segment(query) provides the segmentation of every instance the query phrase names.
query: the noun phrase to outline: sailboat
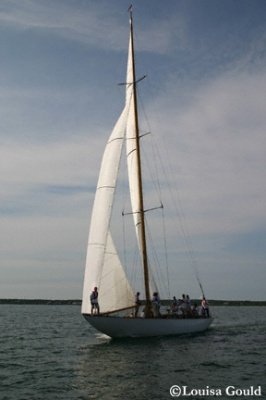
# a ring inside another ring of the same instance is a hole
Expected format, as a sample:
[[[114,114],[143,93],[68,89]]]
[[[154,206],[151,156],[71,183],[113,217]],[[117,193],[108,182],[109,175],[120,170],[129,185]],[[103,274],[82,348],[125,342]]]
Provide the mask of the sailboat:
[[[125,105],[120,115],[107,142],[103,156],[97,185],[91,219],[84,280],[82,307],[81,311],[86,320],[99,331],[113,338],[124,337],[147,337],[184,334],[206,331],[212,321],[212,317],[187,317],[174,315],[168,310],[163,314],[154,312],[151,296],[152,291],[158,292],[148,259],[143,192],[143,183],[140,142],[141,137],[139,129],[137,94],[136,88],[137,84],[135,69],[133,23],[132,7],[130,10],[130,26],[127,71],[125,87]],[[121,157],[123,149],[126,148],[127,166],[132,213],[142,266],[145,291],[145,298],[141,313],[136,316],[135,292],[122,263],[112,235],[110,226]],[[90,295],[94,288],[98,289],[99,297],[100,313],[95,315],[91,307]]]

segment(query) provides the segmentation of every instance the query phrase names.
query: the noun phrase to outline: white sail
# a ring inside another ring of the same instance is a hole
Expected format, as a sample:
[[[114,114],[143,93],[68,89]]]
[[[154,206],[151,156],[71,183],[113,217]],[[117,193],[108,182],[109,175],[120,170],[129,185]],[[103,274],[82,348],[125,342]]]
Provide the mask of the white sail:
[[[90,313],[91,309],[90,302],[90,294],[94,287],[98,287],[99,293],[100,312],[104,312],[130,306],[134,303],[134,298],[133,291],[130,286],[116,250],[109,230],[115,191],[123,144],[125,137],[129,114],[131,114],[133,85],[131,68],[132,64],[131,50],[128,54],[128,66],[126,81],[126,99],[125,106],[108,140],[102,160],[94,202],[90,226],[83,292],[82,313]]]
[[[84,282],[82,308],[82,313],[90,313],[90,293],[96,285],[99,291],[99,299],[101,311],[105,311],[101,305],[101,286],[106,288],[108,284],[105,280],[111,281],[110,277],[113,270],[119,282],[126,278],[121,264],[118,260],[118,255],[111,257],[111,263],[108,259],[108,267],[103,264],[107,261],[106,251],[110,250],[112,254],[116,253],[112,244],[110,249],[107,248],[107,241],[114,197],[123,143],[125,134],[125,130],[128,112],[128,106],[126,105],[115,126],[109,139],[105,149],[100,170],[91,219]],[[109,295],[110,299],[105,301],[106,304],[111,304],[115,307],[117,306]],[[106,268],[110,270],[110,274],[106,274]],[[118,277],[120,267],[121,277]],[[112,243],[111,238],[108,243]],[[103,277],[103,271],[105,271],[105,275]]]
[[[100,287],[100,309],[101,313],[120,309],[134,305],[134,294],[130,285],[128,281],[111,236],[109,231],[107,238],[107,242],[106,246],[101,280]]]
[[[131,36],[130,34],[129,45],[127,72],[127,80],[128,84],[127,93],[127,101],[130,105],[128,115],[126,129],[126,137],[127,159],[128,172],[131,203],[132,210],[137,237],[140,250],[141,250],[141,225],[140,206],[139,185],[138,180],[139,172],[139,168],[137,160],[136,141],[136,130],[137,132],[135,113],[135,107],[133,85],[134,77],[133,70]]]

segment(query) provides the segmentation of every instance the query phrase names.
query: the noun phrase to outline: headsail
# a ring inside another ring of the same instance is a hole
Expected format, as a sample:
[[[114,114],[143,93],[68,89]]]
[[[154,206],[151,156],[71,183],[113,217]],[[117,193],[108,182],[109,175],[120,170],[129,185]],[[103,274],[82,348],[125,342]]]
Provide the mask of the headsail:
[[[113,271],[115,276],[117,276],[119,281],[126,278],[118,256],[113,244],[109,230],[110,221],[121,155],[122,147],[124,139],[128,110],[127,103],[114,128],[106,146],[102,161],[94,202],[91,220],[86,263],[83,292],[82,313],[90,313],[90,302],[89,298],[94,286],[99,287],[99,295],[101,300],[101,287],[107,287],[105,280],[114,281],[110,277]],[[116,305],[110,297],[111,291],[105,301],[108,310],[101,304],[101,311],[111,311],[108,305],[113,304],[115,310]],[[104,265],[108,259],[108,269],[110,273],[106,273],[107,266]],[[110,261],[110,257],[106,257],[106,253],[113,254]],[[131,293],[131,301],[130,306],[132,302],[133,293]],[[120,278],[118,271],[120,268]],[[129,294],[126,298],[130,298]],[[124,304],[125,308],[128,305]]]
[[[101,312],[111,311],[125,308],[134,305],[134,295],[118,255],[114,244],[112,238],[110,231],[107,237],[107,241],[103,266],[102,275],[100,286],[100,302]]]

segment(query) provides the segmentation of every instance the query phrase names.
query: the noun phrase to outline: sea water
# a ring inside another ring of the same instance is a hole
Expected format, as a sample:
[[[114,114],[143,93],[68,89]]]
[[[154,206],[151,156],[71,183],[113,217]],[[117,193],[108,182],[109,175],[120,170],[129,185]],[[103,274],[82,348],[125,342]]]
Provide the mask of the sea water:
[[[211,310],[216,320],[206,333],[190,336],[111,340],[104,335],[96,332],[81,316],[79,306],[51,305],[0,305],[0,400],[26,400],[131,399],[143,400],[148,399],[171,399],[179,397],[185,399],[204,399],[213,398],[230,399],[259,398],[266,399],[266,307],[216,307]]]

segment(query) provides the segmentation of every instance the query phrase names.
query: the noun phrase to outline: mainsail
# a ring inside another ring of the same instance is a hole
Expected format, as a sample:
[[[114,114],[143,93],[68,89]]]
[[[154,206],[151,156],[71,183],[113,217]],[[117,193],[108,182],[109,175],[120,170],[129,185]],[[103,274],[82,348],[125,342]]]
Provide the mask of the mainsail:
[[[129,183],[131,202],[132,212],[140,251],[142,250],[141,235],[141,221],[140,208],[139,185],[138,179],[139,173],[139,166],[137,161],[136,140],[136,132],[137,128],[136,126],[134,92],[133,90],[127,90],[127,97],[126,101],[130,104],[126,126],[126,140],[127,162]],[[131,38],[131,34],[130,34],[127,71],[127,77],[128,89],[133,88],[133,84],[135,77],[133,71],[132,51]]]
[[[136,78],[133,68],[134,68],[133,56],[132,33],[132,29],[131,29],[129,41],[129,48],[128,55],[127,75],[128,89],[126,95],[126,102],[130,103],[127,121],[126,132],[126,140],[127,162],[128,173],[130,193],[131,201],[131,205],[134,222],[138,244],[141,256],[143,257],[143,242],[142,238],[143,232],[143,225],[144,221],[141,217],[141,211],[144,212],[144,210],[141,210],[139,187],[139,176],[140,176],[137,152],[137,132],[138,130],[136,114],[136,104],[135,93],[133,89],[133,84]],[[149,271],[149,280],[150,292],[159,292],[151,270],[147,264]],[[142,264],[144,264],[144,260],[142,258]]]

